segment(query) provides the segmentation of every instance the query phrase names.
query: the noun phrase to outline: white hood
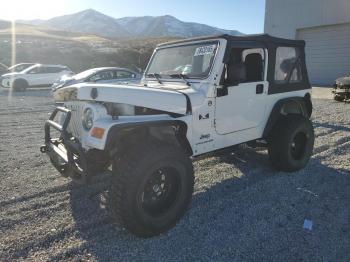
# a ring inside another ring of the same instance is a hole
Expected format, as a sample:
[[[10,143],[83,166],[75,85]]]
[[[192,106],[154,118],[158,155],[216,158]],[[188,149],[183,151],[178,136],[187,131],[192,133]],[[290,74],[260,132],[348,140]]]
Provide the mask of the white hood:
[[[110,102],[117,103],[126,104],[143,107],[169,112],[181,114],[186,114],[188,105],[187,96],[179,91],[173,90],[168,90],[148,87],[129,85],[117,85],[113,84],[109,85],[105,84],[78,84],[60,89],[53,93],[56,101],[67,101],[72,99],[72,97],[79,100],[90,101]],[[97,91],[97,95],[95,99],[93,93]],[[197,92],[193,92],[191,96],[192,96]],[[198,95],[196,100],[198,102]]]

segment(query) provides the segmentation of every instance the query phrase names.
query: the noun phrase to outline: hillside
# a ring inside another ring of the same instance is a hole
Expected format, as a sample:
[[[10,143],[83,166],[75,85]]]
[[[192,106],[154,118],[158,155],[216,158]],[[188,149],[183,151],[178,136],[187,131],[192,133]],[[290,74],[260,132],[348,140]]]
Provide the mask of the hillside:
[[[241,32],[234,30],[226,30],[198,23],[188,22],[184,22],[174,17],[169,15],[154,17],[150,16],[138,17],[126,17],[117,19],[106,15],[92,9],[89,9],[73,14],[56,17],[48,20],[42,20],[20,21],[23,23],[45,26],[62,30],[86,33],[102,36],[108,38],[128,38],[151,37],[178,37],[183,38],[207,35],[222,34],[241,35]]]
[[[170,37],[156,38],[141,38],[135,39],[127,38],[123,38],[116,40],[108,40],[104,38],[88,34],[50,29],[41,25],[40,26],[28,25],[17,23],[15,33],[15,63],[30,62],[49,64],[63,64],[68,66],[75,72],[80,72],[87,69],[96,67],[111,66],[125,67],[135,70],[141,70],[145,68],[153,51],[157,44],[169,41],[175,39]],[[10,22],[0,20],[0,63],[11,65],[13,61],[12,26]]]
[[[81,33],[80,32],[66,31],[54,29],[44,26],[40,25],[31,25],[20,23],[16,23],[14,29],[15,27],[16,36],[19,37],[19,36],[33,38],[45,38],[61,40],[70,41],[94,42],[96,43],[107,42],[111,41],[102,37],[94,35]],[[11,36],[13,33],[13,26],[11,22],[0,20],[0,37],[4,38]]]
[[[203,24],[183,22],[171,16],[149,17],[128,17],[117,19],[107,16],[94,10],[89,9],[75,14],[58,17],[47,20],[17,21],[15,25],[16,43],[16,62],[30,62],[56,64],[62,64],[70,66],[76,73],[90,68],[104,66],[116,66],[125,67],[135,70],[141,70],[145,68],[157,44],[180,38],[227,33],[236,35],[241,33],[237,31],[231,31],[220,29]],[[12,61],[12,40],[13,28],[10,22],[0,20],[0,62],[10,65]]]

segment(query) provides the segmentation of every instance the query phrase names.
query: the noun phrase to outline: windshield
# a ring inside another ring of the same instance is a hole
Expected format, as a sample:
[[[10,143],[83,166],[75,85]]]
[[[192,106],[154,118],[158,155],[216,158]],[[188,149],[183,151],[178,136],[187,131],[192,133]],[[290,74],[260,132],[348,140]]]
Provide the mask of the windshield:
[[[27,68],[20,72],[19,73],[27,74],[28,73],[33,69],[40,67],[40,64],[37,64],[33,65]]]
[[[183,75],[187,78],[203,78],[207,77],[211,69],[215,56],[218,45],[217,41],[213,42],[208,42],[165,48],[157,50],[151,61],[145,76],[151,77],[157,75],[163,78],[173,78],[179,75]]]
[[[73,76],[73,77],[75,80],[79,80],[84,79],[90,76],[94,73],[98,71],[95,69],[90,69],[85,71],[84,71]]]
[[[17,64],[19,65],[15,65],[9,68],[9,71],[16,72],[21,72],[30,67],[34,65],[35,64]]]

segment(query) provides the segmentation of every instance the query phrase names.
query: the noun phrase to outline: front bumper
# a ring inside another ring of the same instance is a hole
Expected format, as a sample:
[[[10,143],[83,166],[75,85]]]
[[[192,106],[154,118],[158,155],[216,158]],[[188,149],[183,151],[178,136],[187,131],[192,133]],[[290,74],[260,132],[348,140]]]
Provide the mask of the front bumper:
[[[83,182],[88,182],[89,176],[87,165],[87,159],[86,154],[83,149],[79,141],[78,141],[66,130],[69,124],[71,119],[71,110],[63,107],[57,107],[53,112],[50,117],[45,124],[45,144],[40,147],[40,151],[48,155],[54,167],[65,177],[70,177],[76,180],[79,180]],[[54,120],[56,116],[59,112],[64,113],[65,117],[63,125],[57,124]],[[60,134],[59,138],[51,138],[51,127],[57,130]]]

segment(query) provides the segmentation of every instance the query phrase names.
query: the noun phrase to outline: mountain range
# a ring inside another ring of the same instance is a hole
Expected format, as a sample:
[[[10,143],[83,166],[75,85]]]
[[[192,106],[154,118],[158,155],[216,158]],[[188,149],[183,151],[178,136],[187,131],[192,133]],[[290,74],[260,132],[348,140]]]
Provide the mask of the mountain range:
[[[117,19],[92,9],[88,9],[83,11],[73,14],[56,17],[46,20],[22,20],[17,22],[27,24],[44,26],[60,30],[92,34],[109,38],[139,38],[162,37],[177,37],[184,38],[208,35],[222,34],[241,35],[243,34],[236,30],[226,30],[202,24],[190,22],[184,22],[170,15],[160,16],[126,17]]]

